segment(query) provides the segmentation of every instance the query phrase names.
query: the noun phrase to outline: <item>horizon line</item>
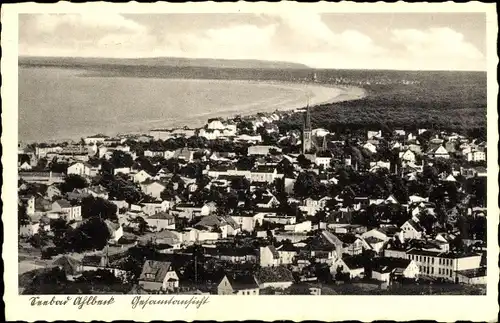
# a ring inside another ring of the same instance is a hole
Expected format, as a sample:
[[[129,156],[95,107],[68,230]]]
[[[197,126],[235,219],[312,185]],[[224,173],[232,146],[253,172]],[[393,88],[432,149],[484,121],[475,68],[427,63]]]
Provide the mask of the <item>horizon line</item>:
[[[122,57],[100,56],[51,56],[29,55],[23,54],[25,55],[18,55],[18,59],[21,58],[58,58],[81,59],[103,59],[126,60],[156,59],[164,58],[194,60],[203,60],[236,61],[251,61],[256,62],[279,63],[301,65],[305,67],[301,69],[322,70],[360,70],[383,71],[418,72],[480,72],[487,73],[487,70],[464,70],[460,69],[454,70],[421,69],[398,69],[353,67],[349,68],[331,67],[312,67],[304,63],[282,60],[271,60],[247,58],[221,58],[199,57],[168,56],[131,57]]]

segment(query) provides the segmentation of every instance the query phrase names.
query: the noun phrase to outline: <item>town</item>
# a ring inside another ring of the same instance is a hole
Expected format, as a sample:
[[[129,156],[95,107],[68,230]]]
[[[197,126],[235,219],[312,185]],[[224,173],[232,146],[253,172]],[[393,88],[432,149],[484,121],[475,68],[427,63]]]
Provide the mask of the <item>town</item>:
[[[20,292],[24,294],[112,293],[118,294],[317,295],[350,294],[428,294],[465,293],[483,293],[486,282],[486,139],[441,129],[384,129],[337,131],[312,127],[310,106],[293,112],[277,112],[221,119],[210,119],[203,128],[152,129],[148,134],[95,135],[73,142],[20,145],[18,155],[19,179],[18,186],[19,270]],[[300,128],[286,127],[289,117],[298,113],[304,121]]]

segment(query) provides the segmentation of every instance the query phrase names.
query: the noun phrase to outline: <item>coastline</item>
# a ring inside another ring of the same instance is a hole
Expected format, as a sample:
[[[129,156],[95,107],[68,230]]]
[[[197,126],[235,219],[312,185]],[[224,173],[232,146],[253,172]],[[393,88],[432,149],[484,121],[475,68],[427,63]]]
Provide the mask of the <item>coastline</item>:
[[[305,107],[309,98],[309,106],[314,107],[326,104],[360,99],[368,95],[367,91],[363,88],[351,86],[340,86],[331,84],[273,81],[202,79],[172,78],[175,81],[225,82],[249,84],[253,86],[260,86],[267,87],[271,86],[283,89],[287,91],[292,91],[303,92],[304,96],[303,101],[298,99],[299,94],[297,94],[289,100],[275,102],[261,101],[252,102],[248,104],[227,107],[223,110],[202,112],[198,114],[189,116],[183,120],[161,120],[163,119],[138,121],[134,127],[141,128],[136,131],[121,131],[118,129],[109,129],[106,131],[97,131],[93,133],[83,133],[72,136],[64,136],[43,140],[20,140],[19,142],[25,144],[40,142],[50,143],[73,142],[77,142],[83,137],[103,132],[107,136],[148,134],[152,129],[168,129],[184,127],[195,128],[195,129],[203,127],[208,118],[221,118],[225,119],[237,116],[252,116],[258,113],[268,113],[276,111],[285,112],[292,112],[297,109]],[[126,75],[121,77],[129,78]]]

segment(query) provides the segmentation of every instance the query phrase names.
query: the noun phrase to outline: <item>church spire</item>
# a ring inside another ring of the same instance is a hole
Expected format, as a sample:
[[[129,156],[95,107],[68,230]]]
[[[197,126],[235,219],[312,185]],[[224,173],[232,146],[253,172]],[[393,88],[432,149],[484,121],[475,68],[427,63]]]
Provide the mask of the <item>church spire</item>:
[[[310,110],[309,103],[309,98],[308,101],[306,109],[306,115],[304,127],[304,130],[310,130],[312,129],[311,122]]]
[[[309,102],[309,98],[308,96],[308,101],[306,109],[306,114],[303,126],[302,141],[302,153],[305,154],[311,151],[312,145],[312,131],[311,120]]]

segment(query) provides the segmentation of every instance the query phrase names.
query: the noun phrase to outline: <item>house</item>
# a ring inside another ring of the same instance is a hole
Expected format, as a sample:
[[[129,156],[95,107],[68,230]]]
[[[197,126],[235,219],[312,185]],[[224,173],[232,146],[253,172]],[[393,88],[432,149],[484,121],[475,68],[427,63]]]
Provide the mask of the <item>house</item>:
[[[208,140],[214,140],[222,136],[223,135],[223,131],[216,129],[207,129],[203,128],[199,130],[198,135],[199,137],[203,137],[207,139]]]
[[[304,221],[300,223],[291,224],[289,225],[285,225],[284,229],[285,231],[300,232],[310,232],[312,229],[312,222],[310,221]]]
[[[363,257],[359,256],[346,256],[337,259],[330,267],[330,271],[334,277],[336,273],[348,273],[350,278],[352,279],[357,277],[362,278],[364,275],[365,270]]]
[[[334,235],[342,242],[342,254],[347,254],[352,256],[357,255],[362,253],[363,249],[364,245],[365,247],[364,241],[357,236],[353,234],[348,233],[342,234],[338,233]]]
[[[403,238],[404,239],[421,239],[423,234],[424,234],[424,230],[419,223],[413,220],[414,219],[409,219],[401,226],[401,230]]]
[[[280,177],[284,176],[281,173],[281,176],[277,173],[277,169],[273,166],[259,165],[251,171],[250,176],[250,181],[253,182],[262,182],[273,183],[276,178]]]
[[[62,193],[60,189],[55,185],[49,185],[47,188],[46,194],[45,194],[48,198],[52,200],[55,197],[61,197],[62,195]]]
[[[371,230],[366,232],[361,235],[362,239],[369,245],[371,249],[377,253],[381,253],[386,244],[389,240],[389,238],[386,233],[378,229],[373,229]]]
[[[76,221],[81,221],[82,219],[81,210],[81,206],[77,205],[73,205],[68,201],[64,199],[60,199],[52,203],[52,212],[60,212],[65,214],[65,218],[68,222],[73,220]]]
[[[449,152],[441,145],[440,145],[437,147],[432,149],[427,152],[428,157],[433,158],[438,158],[449,159],[450,157]]]
[[[269,154],[270,152],[271,151],[275,150],[273,151],[281,152],[281,150],[279,147],[273,146],[256,145],[248,147],[248,153],[246,153],[250,156],[254,155],[257,156],[265,156]]]
[[[210,207],[207,205],[196,205],[192,203],[177,203],[174,207],[172,211],[173,212],[179,217],[182,218],[186,218],[190,220],[194,217],[197,216],[202,216],[209,215],[211,212]]]
[[[278,252],[274,246],[270,245],[267,246],[259,248],[259,257],[260,267],[269,267],[278,266],[280,263],[280,257]]]
[[[82,176],[91,176],[92,174],[92,166],[86,163],[82,162],[76,162],[68,167],[67,170],[67,174],[70,175],[72,174]]]
[[[477,166],[479,167],[475,167],[474,170],[477,177],[487,177],[487,170],[486,168],[482,166]]]
[[[149,149],[144,151],[144,156],[147,157],[160,157],[164,158],[165,156],[165,152],[162,150],[149,150]]]
[[[311,197],[309,197],[305,199],[304,198],[303,205],[299,207],[302,212],[306,212],[307,214],[312,216],[314,215],[321,209],[325,206],[321,199],[315,199]]]
[[[254,201],[257,207],[260,208],[271,208],[277,205],[279,205],[279,202],[275,196],[271,194],[265,194],[267,195],[263,195],[259,198]]]
[[[477,150],[475,150],[470,152],[466,154],[468,162],[469,161],[472,161],[477,162],[482,161],[486,161],[486,152]]]
[[[109,198],[109,194],[107,190],[101,185],[97,185],[95,186],[91,186],[84,189],[84,192],[96,198],[108,199]]]
[[[19,167],[20,170],[28,171],[32,169],[32,166],[26,161],[22,163]]]
[[[41,230],[45,231],[46,232],[50,232],[51,228],[50,227],[50,220],[48,217],[44,216],[35,216],[31,218],[29,222],[19,227],[19,236],[24,237],[30,237],[36,234]]]
[[[417,279],[419,275],[419,269],[417,265],[414,261],[407,259],[395,258],[383,257],[373,258],[371,266],[372,266],[372,278],[379,281],[389,283],[396,277],[402,277],[412,279]]]
[[[416,157],[415,152],[409,149],[405,150],[407,151],[401,152],[399,154],[400,161],[416,163]]]
[[[62,173],[44,172],[19,172],[18,174],[18,178],[28,183],[37,183],[41,184],[50,185],[56,183],[63,183],[64,181],[64,176]]]
[[[19,234],[20,237],[31,237],[39,232],[40,228],[40,224],[39,220],[34,222],[31,221],[25,224],[21,225],[20,225],[18,234]]]
[[[368,140],[376,138],[382,138],[382,131],[380,130],[376,131],[368,131],[367,134],[367,138]]]
[[[386,241],[385,241],[382,239],[372,236],[364,239],[365,242],[369,245],[372,250],[378,254],[382,252],[385,245],[386,245]]]
[[[278,251],[279,259],[280,264],[284,265],[288,265],[293,263],[298,255],[300,250],[296,247],[292,245],[288,244],[284,244],[275,249]]]
[[[161,212],[165,212],[169,209],[170,209],[172,202],[170,201],[165,200],[161,202],[156,202],[141,203],[140,205],[141,209],[146,215],[151,216],[157,213]]]
[[[258,269],[255,275],[256,280],[258,284],[261,289],[269,287],[281,289],[285,289],[289,287],[293,284],[294,280],[292,273],[290,270],[283,266],[278,266],[274,267],[262,267]]]
[[[330,168],[331,161],[333,158],[332,153],[329,151],[319,151],[321,152],[317,152],[314,159],[314,163],[318,166],[322,166],[325,169]]]
[[[216,129],[221,130],[225,129],[225,127],[223,123],[222,123],[220,119],[214,118],[212,119],[208,119],[207,122],[206,128],[209,129],[213,130]]]
[[[221,238],[227,238],[228,236],[232,236],[236,235],[239,231],[239,227],[237,223],[230,217],[224,217],[213,215],[203,217],[199,222],[195,223],[195,227],[200,228],[207,229],[213,232],[217,232],[220,231]]]
[[[236,264],[239,263],[257,263],[257,257],[255,251],[252,247],[239,247],[235,248],[231,247],[217,247],[215,248],[208,248],[205,250],[205,254],[212,257],[228,262]]]
[[[122,167],[120,168],[116,168],[113,170],[113,174],[116,175],[120,174],[124,174],[126,175],[130,173],[131,171],[130,167]]]
[[[146,243],[152,242],[156,247],[164,245],[170,245],[171,248],[176,249],[180,248],[182,241],[182,232],[173,231],[167,230],[162,231],[146,233],[138,238],[141,243]]]
[[[368,142],[362,146],[364,147],[362,148],[366,149],[372,153],[376,153],[377,151],[377,147],[373,144],[369,142]]]
[[[458,283],[473,285],[486,285],[487,281],[486,267],[481,267],[477,269],[471,269],[461,270],[457,271],[456,275],[456,279]]]
[[[235,215],[231,215],[231,217],[237,224],[242,231],[253,232],[255,227],[257,224],[262,225],[264,217],[264,213],[255,213],[257,214],[249,213],[243,213]]]
[[[147,180],[152,178],[152,175],[151,175],[144,170],[140,170],[140,171],[133,175],[133,182],[138,183],[142,183],[146,181]]]
[[[84,141],[86,145],[101,144],[105,142],[105,140],[109,138],[110,137],[100,134],[96,134],[98,135],[95,135],[84,138]]]
[[[55,260],[52,264],[54,264],[52,265],[61,269],[65,272],[66,276],[69,280],[73,280],[73,279],[81,274],[81,261],[77,259],[67,255],[63,255]]]
[[[255,135],[253,136],[245,134],[241,134],[234,138],[235,143],[236,142],[240,142],[253,143],[253,144],[262,142],[262,136],[260,135]]]
[[[140,186],[141,186],[141,190],[146,194],[151,196],[157,199],[161,199],[161,194],[165,189],[166,187],[167,186],[157,181],[153,181],[145,180],[147,181],[141,183]]]
[[[193,158],[195,151],[187,148],[180,148],[176,150],[175,151],[173,157],[174,158],[180,159],[190,163],[193,161]]]
[[[418,249],[412,249],[407,252],[406,258],[414,261],[419,268],[421,274],[423,275],[447,280],[457,282],[459,271],[479,269],[481,265],[481,254],[475,253],[455,253],[451,252],[429,251]]]
[[[379,170],[384,168],[388,170],[390,170],[391,166],[391,162],[389,161],[378,161],[376,162],[370,162],[370,172],[375,172]]]
[[[443,181],[450,182],[456,182],[456,181],[455,177],[451,174],[450,174],[444,178]]]
[[[123,235],[123,228],[120,224],[107,220],[104,221],[107,227],[110,234],[110,240],[116,243]]]
[[[172,215],[168,213],[163,212],[159,212],[149,217],[145,218],[145,220],[150,227],[151,227],[153,231],[170,230],[175,230],[175,217]]]
[[[139,286],[144,290],[157,293],[160,292],[172,291],[179,287],[179,278],[177,274],[173,268],[170,262],[157,261],[151,260],[146,260],[143,266],[138,282]]]
[[[31,195],[26,195],[28,196],[19,196],[19,202],[23,204],[25,206],[26,210],[26,215],[31,216],[35,214],[36,208],[36,201],[35,196]]]
[[[109,255],[107,254],[92,254],[83,256],[81,263],[81,271],[87,271],[106,270],[112,272],[115,277],[124,279],[128,272],[125,265],[126,259],[125,254],[121,253]]]
[[[367,238],[374,237],[381,240],[385,241],[389,240],[389,238],[387,234],[383,231],[379,229],[375,228],[361,234],[361,237],[366,240]]]
[[[217,288],[217,295],[259,295],[259,287],[254,276],[249,274],[241,274],[231,275],[226,274],[218,285]]]

